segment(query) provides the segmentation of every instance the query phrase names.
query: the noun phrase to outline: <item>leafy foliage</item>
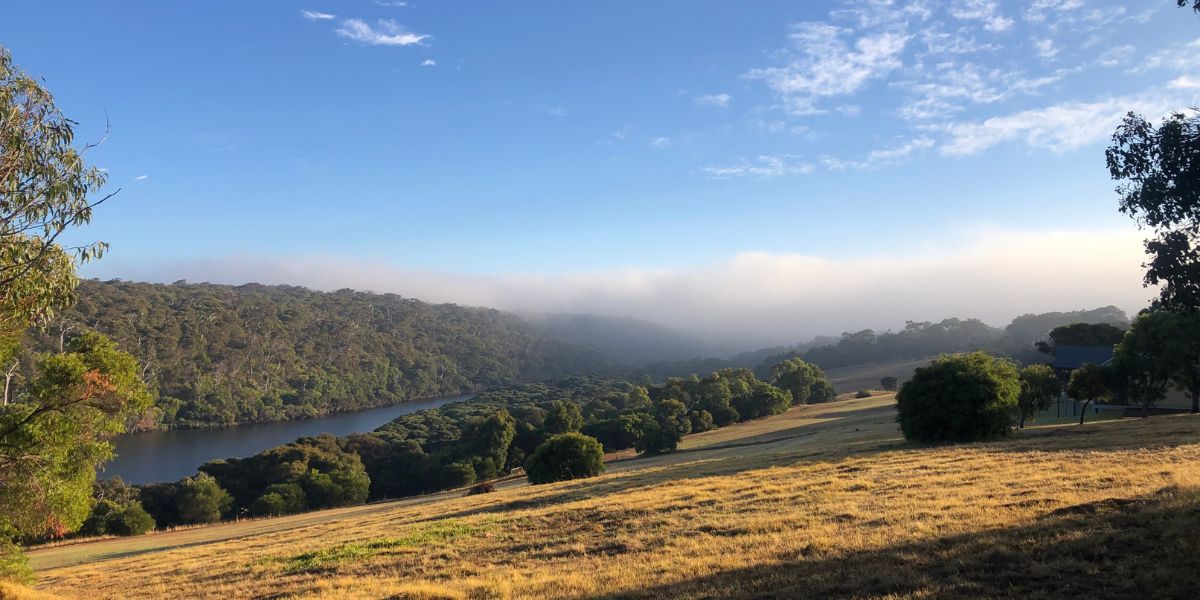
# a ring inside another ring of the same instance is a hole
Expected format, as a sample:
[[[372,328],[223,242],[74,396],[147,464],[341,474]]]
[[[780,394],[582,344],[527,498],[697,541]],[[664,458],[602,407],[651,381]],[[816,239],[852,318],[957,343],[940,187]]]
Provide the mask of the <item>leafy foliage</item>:
[[[1106,150],[1107,163],[1111,177],[1120,183],[1116,189],[1120,197],[1120,210],[1157,235],[1144,243],[1151,260],[1146,265],[1145,283],[1149,286],[1162,285],[1158,302],[1165,306],[1200,308],[1200,110],[1194,110],[1189,114],[1179,112],[1168,116],[1157,128],[1141,116],[1129,113],[1113,135],[1113,144]]]
[[[1124,337],[1125,327],[1107,323],[1073,323],[1053,328],[1048,335],[1048,341],[1040,341],[1036,343],[1036,348],[1042,353],[1054,355],[1057,346],[1115,346]]]
[[[1173,385],[1186,390],[1191,398],[1193,412],[1200,411],[1200,338],[1200,316],[1195,309],[1180,308],[1173,310],[1160,308],[1142,313],[1137,319],[1116,349],[1112,365],[1114,371],[1110,384],[1123,398],[1144,408],[1144,415],[1148,415],[1150,407],[1165,397],[1166,390]]]
[[[1017,369],[1012,362],[979,351],[968,354],[941,357],[928,366],[916,369],[912,379],[902,386],[897,396],[900,426],[906,438],[922,442],[960,442],[981,440],[1006,435],[1017,408],[1021,386]]]
[[[138,376],[137,364],[131,356],[117,350],[111,341],[92,331],[71,339],[63,353],[39,355],[31,378],[14,401],[0,409],[0,523],[25,536],[61,535],[78,528],[89,513],[96,466],[112,456],[112,447],[106,438],[124,431],[128,420],[149,405],[150,398]]]
[[[529,481],[534,484],[539,484],[591,477],[601,474],[605,471],[603,460],[603,448],[596,439],[577,433],[563,433],[552,437],[537,447],[526,463],[525,468]]]
[[[247,458],[212,461],[199,469],[232,495],[231,503],[221,512],[244,509],[262,514],[278,514],[308,509],[312,510],[363,503],[368,499],[370,480],[359,456],[342,448],[338,439],[328,434],[299,440]]]
[[[1018,397],[1019,427],[1023,428],[1027,420],[1037,412],[1048,409],[1053,401],[1060,394],[1061,386],[1057,376],[1050,366],[1042,364],[1032,364],[1024,367],[1019,371],[1020,383],[1020,393]]]
[[[139,425],[144,428],[193,427],[287,420],[398,403],[415,398],[451,395],[521,380],[540,379],[599,369],[600,363],[589,353],[539,335],[519,317],[493,310],[430,304],[390,294],[381,295],[345,290],[327,294],[292,286],[173,284],[83,281],[79,288],[79,302],[56,322],[60,328],[84,324],[108,335],[141,360],[145,377],[157,401]],[[53,348],[58,343],[55,329],[34,335],[39,348]]]
[[[794,358],[775,365],[772,369],[770,381],[775,386],[790,392],[792,397],[792,404],[803,404],[827,402],[833,400],[836,394],[831,383],[821,369],[798,358]]]
[[[90,514],[79,530],[79,534],[87,536],[112,535],[127,536],[143,534],[155,528],[156,524],[153,518],[141,505],[138,490],[125,484],[120,478],[116,477],[95,482],[93,489],[94,502]]]
[[[1113,378],[1114,372],[1112,367],[1087,363],[1072,372],[1067,387],[1067,392],[1072,398],[1084,400],[1083,408],[1080,412],[1080,424],[1083,424],[1087,406],[1093,401],[1110,395],[1113,387]]]
[[[65,232],[90,222],[93,207],[107,198],[92,199],[105,183],[104,173],[83,163],[84,148],[74,146],[74,123],[65,117],[39,82],[16,68],[8,51],[0,47],[0,372],[5,375],[0,404],[0,578],[25,578],[28,572],[15,541],[65,535],[81,526],[91,511],[91,491],[96,467],[112,456],[107,438],[125,430],[131,416],[146,409],[150,400],[133,358],[98,333],[86,331],[68,341],[63,334],[53,352],[31,353],[23,348],[22,337],[27,328],[43,326],[55,313],[75,301],[75,262],[99,257],[106,247],[102,242],[65,249],[58,241]],[[129,510],[125,524],[136,530],[140,516]]]

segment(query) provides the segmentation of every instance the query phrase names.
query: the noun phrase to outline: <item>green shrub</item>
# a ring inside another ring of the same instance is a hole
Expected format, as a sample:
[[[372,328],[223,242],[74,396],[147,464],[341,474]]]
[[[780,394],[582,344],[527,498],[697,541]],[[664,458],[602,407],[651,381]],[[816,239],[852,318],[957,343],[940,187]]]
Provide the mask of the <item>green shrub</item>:
[[[530,483],[537,484],[591,477],[601,474],[605,471],[603,460],[603,448],[596,439],[578,433],[566,433],[553,436],[538,447],[526,462],[525,468]]]
[[[0,527],[0,581],[9,580],[23,583],[32,581],[33,577],[32,571],[29,567],[27,559],[19,546],[11,541]]]
[[[869,398],[873,395],[867,390],[858,390],[855,395],[855,398],[861,399],[865,398]]]
[[[110,514],[106,527],[108,532],[115,535],[130,536],[142,535],[154,529],[156,525],[155,521],[149,513],[140,504],[135,502],[125,506],[119,511]]]
[[[959,441],[974,441],[1007,435],[1017,410],[1020,387],[1018,372],[1012,361],[993,357],[981,351],[968,354],[941,357],[928,366],[916,369],[912,379],[904,384],[897,395],[899,424],[906,438],[922,442]]]

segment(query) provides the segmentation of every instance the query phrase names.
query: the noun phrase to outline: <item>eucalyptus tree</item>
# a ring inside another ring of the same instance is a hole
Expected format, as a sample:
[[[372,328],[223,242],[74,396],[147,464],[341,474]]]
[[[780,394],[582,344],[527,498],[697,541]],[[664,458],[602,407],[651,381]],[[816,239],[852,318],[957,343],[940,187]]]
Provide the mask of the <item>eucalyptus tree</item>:
[[[98,333],[83,332],[65,343],[61,352],[30,357],[24,380],[16,382],[23,334],[29,327],[44,324],[55,311],[74,301],[75,263],[99,257],[106,247],[100,243],[65,249],[58,241],[64,232],[90,222],[93,208],[109,196],[94,199],[106,181],[103,172],[84,163],[82,149],[74,145],[74,123],[61,114],[49,92],[13,64],[10,52],[0,47],[0,368],[5,374],[3,402],[0,406],[0,578],[19,578],[29,575],[15,541],[63,534],[78,528],[89,514],[96,467],[113,455],[107,438],[124,430],[126,421],[147,408],[150,401],[135,360]]]

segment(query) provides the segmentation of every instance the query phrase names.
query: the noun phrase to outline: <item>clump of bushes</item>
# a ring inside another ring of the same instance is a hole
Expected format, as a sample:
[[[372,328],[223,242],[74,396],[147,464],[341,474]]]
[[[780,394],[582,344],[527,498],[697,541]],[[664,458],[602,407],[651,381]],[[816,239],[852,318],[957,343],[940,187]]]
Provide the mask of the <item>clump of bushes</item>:
[[[916,369],[912,378],[902,386],[897,396],[899,425],[906,438],[921,442],[959,442],[983,440],[1008,434],[1018,407],[1020,384],[1017,368],[1011,361],[994,357],[982,352],[974,352],[969,354],[941,357],[928,366]]]
[[[603,461],[603,446],[594,438],[576,433],[566,433],[553,436],[537,447],[526,463],[525,468],[530,484],[540,484],[591,477],[602,474],[605,469]]]
[[[97,481],[93,486],[93,496],[95,500],[90,513],[82,525],[78,533],[84,536],[114,535],[121,536],[141,535],[155,529],[156,521],[144,508],[141,502],[138,489],[126,484],[119,477]]]
[[[859,399],[870,398],[872,395],[870,391],[864,389],[858,390],[855,394],[855,398]]]

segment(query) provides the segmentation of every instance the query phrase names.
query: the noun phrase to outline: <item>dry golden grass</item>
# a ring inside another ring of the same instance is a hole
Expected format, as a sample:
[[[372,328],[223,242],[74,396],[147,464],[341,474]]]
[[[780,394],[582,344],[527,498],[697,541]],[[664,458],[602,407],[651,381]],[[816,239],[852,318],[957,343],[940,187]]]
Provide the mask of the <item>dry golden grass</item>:
[[[371,598],[685,598],[740,597],[945,598],[970,597],[1193,597],[1200,584],[1200,466],[1200,418],[1184,416],[1042,428],[997,443],[919,448],[897,440],[894,423],[874,424],[892,408],[860,404],[833,420],[811,425],[814,430],[838,430],[838,435],[796,435],[757,445],[687,452],[642,463],[630,461],[604,477],[393,508],[289,530],[40,572],[38,587],[70,597]],[[872,424],[853,432],[845,423],[855,418]]]

